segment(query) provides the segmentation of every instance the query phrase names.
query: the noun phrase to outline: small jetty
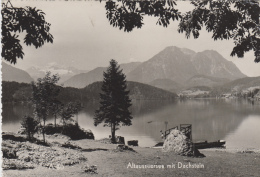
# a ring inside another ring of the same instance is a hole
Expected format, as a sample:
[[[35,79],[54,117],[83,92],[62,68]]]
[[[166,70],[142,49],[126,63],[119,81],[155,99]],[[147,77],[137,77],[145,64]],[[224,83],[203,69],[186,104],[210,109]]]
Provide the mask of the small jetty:
[[[186,135],[186,137],[192,140],[192,125],[190,124],[180,124],[180,126],[177,126],[169,129],[164,132],[164,134],[161,130],[162,136],[162,138],[166,139],[167,137],[173,129],[179,129],[182,133]],[[215,148],[224,148],[226,141],[222,140],[216,140],[218,141],[208,142],[209,141],[197,142],[193,143],[196,148],[198,149]],[[160,142],[151,148],[162,148],[164,142]]]

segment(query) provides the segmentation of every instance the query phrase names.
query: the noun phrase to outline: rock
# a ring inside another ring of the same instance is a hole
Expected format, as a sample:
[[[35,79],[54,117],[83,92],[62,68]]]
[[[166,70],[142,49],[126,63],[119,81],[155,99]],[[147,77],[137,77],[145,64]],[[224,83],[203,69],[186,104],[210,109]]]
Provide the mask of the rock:
[[[124,137],[120,136],[117,136],[116,139],[116,143],[119,144],[125,144],[125,142]]]
[[[127,143],[130,147],[130,145],[134,146],[138,146],[138,140],[129,140],[131,141],[127,141]]]
[[[135,151],[133,149],[123,144],[118,144],[116,148],[118,150],[122,151],[126,150]]]
[[[193,156],[200,157],[205,156],[199,152],[195,147],[192,141],[188,138],[180,131],[176,129],[173,129],[167,137],[164,142],[163,147],[163,151],[168,152],[173,152],[176,154],[186,156]]]

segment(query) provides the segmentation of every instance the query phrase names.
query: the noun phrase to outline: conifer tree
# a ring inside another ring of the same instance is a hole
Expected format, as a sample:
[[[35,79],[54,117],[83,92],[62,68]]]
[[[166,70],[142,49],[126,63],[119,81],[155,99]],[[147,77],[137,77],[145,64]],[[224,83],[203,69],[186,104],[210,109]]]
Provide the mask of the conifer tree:
[[[110,62],[110,66],[108,67],[107,71],[103,73],[104,77],[100,95],[100,106],[98,110],[96,110],[94,118],[94,125],[96,126],[104,121],[104,127],[106,126],[111,127],[111,132],[112,142],[115,143],[115,131],[118,130],[120,125],[124,126],[128,126],[132,125],[131,121],[132,117],[129,108],[131,105],[131,101],[129,97],[129,91],[127,91],[126,78],[125,74],[122,71],[116,61],[112,59]]]

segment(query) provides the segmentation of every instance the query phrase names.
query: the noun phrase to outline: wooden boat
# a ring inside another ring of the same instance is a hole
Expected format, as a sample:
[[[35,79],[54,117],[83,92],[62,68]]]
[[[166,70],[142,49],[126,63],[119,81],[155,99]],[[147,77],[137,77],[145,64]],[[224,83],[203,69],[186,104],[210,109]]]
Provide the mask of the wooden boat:
[[[195,147],[198,149],[214,148],[217,147],[224,147],[224,146],[226,142],[223,140],[217,140],[219,141],[209,142],[206,141],[202,142],[198,142],[194,143]]]
[[[202,142],[198,142],[194,143],[195,147],[198,149],[214,148],[217,147],[224,147],[224,146],[226,142],[223,140],[217,140],[219,141],[209,142],[206,141]],[[153,145],[153,148],[162,148],[162,147],[164,143],[162,142],[157,143],[154,147]]]

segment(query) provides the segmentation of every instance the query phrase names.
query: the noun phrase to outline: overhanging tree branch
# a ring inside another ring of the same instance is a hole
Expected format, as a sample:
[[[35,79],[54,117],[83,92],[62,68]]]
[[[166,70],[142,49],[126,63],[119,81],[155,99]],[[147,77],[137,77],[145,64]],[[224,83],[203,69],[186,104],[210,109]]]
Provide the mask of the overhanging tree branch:
[[[44,43],[49,42],[53,43],[53,36],[49,33],[51,24],[45,21],[45,13],[41,10],[34,8],[30,7],[20,8],[13,7],[13,6],[9,0],[5,5],[3,2],[3,7],[1,11],[2,17],[2,57],[6,60],[11,63],[16,64],[18,58],[23,59],[24,54],[23,49],[18,38],[18,33],[25,32],[26,34],[24,39],[24,43],[28,46],[28,45],[32,45],[38,48],[44,45]]]

